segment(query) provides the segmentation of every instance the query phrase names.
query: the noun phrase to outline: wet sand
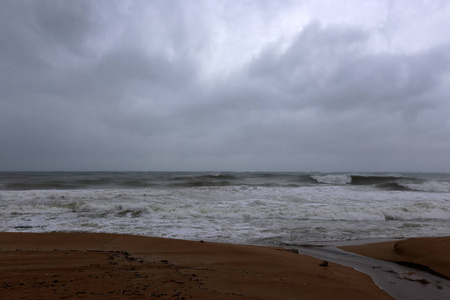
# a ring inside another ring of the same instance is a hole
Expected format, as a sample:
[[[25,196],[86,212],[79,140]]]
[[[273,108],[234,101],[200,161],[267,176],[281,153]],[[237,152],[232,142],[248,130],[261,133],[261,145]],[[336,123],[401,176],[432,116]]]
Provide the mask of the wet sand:
[[[392,299],[389,295],[375,285],[370,277],[347,267],[332,263],[321,267],[322,260],[300,255],[278,248],[198,242],[125,235],[84,233],[0,233],[0,299],[138,299],[142,298],[179,299]]]

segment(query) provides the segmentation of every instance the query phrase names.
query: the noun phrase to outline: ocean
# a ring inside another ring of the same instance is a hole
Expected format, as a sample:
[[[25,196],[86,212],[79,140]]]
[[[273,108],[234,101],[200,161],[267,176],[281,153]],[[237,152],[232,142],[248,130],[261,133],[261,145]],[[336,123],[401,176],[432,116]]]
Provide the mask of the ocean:
[[[278,173],[244,172],[4,172],[0,174],[0,232],[96,232],[132,234],[159,237],[232,243],[276,246],[323,242],[347,241],[373,239],[395,239],[400,238],[450,235],[450,174],[426,173]]]

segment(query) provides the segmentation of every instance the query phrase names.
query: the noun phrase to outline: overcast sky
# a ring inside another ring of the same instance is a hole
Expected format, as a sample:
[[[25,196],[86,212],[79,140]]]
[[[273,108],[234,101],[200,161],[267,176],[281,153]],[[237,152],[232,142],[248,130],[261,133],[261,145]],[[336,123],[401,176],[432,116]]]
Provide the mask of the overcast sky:
[[[423,171],[450,172],[450,1],[417,0],[273,1],[266,0],[130,1],[95,0],[85,1],[0,0],[0,170],[103,170],[294,171]]]

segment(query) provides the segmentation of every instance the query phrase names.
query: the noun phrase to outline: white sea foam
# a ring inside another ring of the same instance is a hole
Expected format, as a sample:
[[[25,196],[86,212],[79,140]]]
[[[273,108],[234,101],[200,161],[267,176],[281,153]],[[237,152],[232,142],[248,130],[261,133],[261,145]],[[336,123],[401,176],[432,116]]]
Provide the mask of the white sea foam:
[[[450,192],[450,184],[449,182],[429,180],[421,183],[400,183],[398,184],[412,190],[422,191],[435,192],[446,192],[446,193]]]
[[[351,176],[346,174],[330,174],[326,175],[315,175],[311,176],[313,179],[320,183],[333,184],[347,184],[351,182]]]
[[[115,190],[0,191],[0,231],[82,231],[127,233],[193,239],[205,239],[241,243],[291,243],[305,241],[336,240],[364,238],[387,238],[408,236],[448,234],[448,221],[450,217],[449,194],[407,191],[388,191],[348,185],[318,185],[298,187],[273,187],[235,186],[190,188]]]

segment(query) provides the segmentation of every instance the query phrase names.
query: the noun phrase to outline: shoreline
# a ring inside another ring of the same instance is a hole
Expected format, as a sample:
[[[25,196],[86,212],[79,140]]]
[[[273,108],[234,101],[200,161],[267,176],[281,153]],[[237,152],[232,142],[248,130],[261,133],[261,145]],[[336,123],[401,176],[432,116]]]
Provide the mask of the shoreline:
[[[368,299],[394,299],[375,284],[370,276],[336,263],[321,266],[323,260],[304,255],[298,255],[284,248],[180,240],[118,234],[92,233],[18,233],[0,232],[0,298],[17,299],[30,299],[43,298],[50,299],[86,297],[92,299],[145,298],[180,299],[327,299],[363,298]],[[417,257],[425,250],[429,252],[427,262],[432,261],[431,268],[435,268],[434,264],[450,266],[449,251],[443,246],[448,246],[449,237],[437,238],[423,238],[398,241],[378,242],[360,245],[340,246],[344,250],[388,261],[394,257],[398,261],[398,256],[392,257],[394,245],[400,244],[404,255],[412,251],[416,256],[402,257],[418,264]],[[440,245],[437,250],[434,246],[424,249],[423,245],[436,245]]]

